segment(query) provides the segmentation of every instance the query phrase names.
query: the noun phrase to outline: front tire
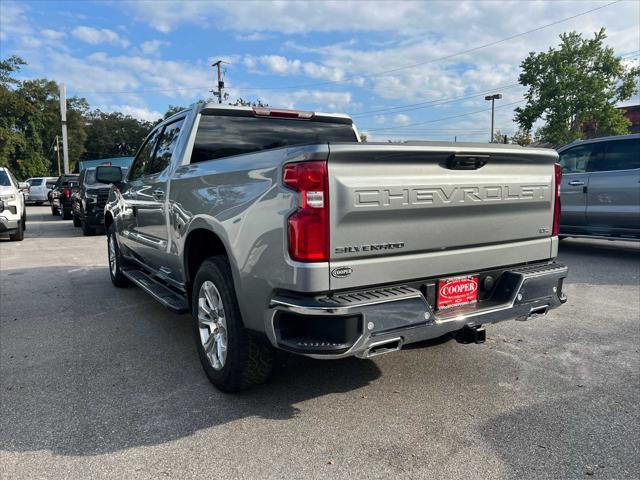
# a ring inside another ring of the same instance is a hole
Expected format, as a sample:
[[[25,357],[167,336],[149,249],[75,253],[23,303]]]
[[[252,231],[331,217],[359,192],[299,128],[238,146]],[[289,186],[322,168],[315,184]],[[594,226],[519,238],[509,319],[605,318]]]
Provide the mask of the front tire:
[[[9,237],[12,242],[13,241],[21,241],[25,238],[24,237],[25,224],[23,220],[19,222],[19,224],[15,234],[10,234]]]
[[[68,220],[72,218],[72,215],[71,210],[67,210],[63,209],[63,213],[62,216],[63,220]]]
[[[231,271],[227,259],[222,256],[213,256],[204,261],[197,272],[193,285],[192,300],[193,331],[199,358],[209,380],[219,389],[226,392],[236,392],[265,382],[270,376],[273,365],[274,350],[267,340],[248,330],[243,325],[233,284]]]
[[[80,227],[82,224],[80,219],[77,214],[73,213],[73,226],[76,227]]]
[[[51,208],[52,217],[53,216],[58,216],[59,214],[59,210],[52,205]]]
[[[84,221],[81,221],[82,232],[84,236],[92,236],[96,233],[94,228],[89,226],[86,220],[82,220]]]
[[[108,256],[110,277],[114,286],[121,288],[129,287],[131,284],[128,278],[122,273],[122,259],[116,237],[114,225],[112,223],[107,232]]]

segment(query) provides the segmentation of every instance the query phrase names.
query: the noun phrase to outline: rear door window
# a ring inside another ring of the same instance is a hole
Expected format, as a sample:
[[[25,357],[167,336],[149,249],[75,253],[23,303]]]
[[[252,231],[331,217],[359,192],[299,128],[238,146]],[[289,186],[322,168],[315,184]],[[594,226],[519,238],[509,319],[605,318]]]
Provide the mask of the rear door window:
[[[592,164],[591,171],[595,172],[627,170],[636,169],[640,168],[640,139],[631,139],[627,140],[618,140],[606,142],[606,147],[603,154]]]
[[[157,140],[160,130],[155,130],[148,138],[139,151],[134,160],[130,170],[128,180],[135,180],[144,175],[154,154]]]
[[[183,118],[165,126],[159,139],[155,155],[152,160],[149,167],[148,174],[156,174],[164,171],[170,162],[174,151],[176,147],[180,132],[184,122],[184,118]]]
[[[569,174],[574,173],[584,173],[588,171],[590,162],[594,161],[599,150],[598,143],[581,145],[571,148],[560,153],[560,165],[561,163],[563,173]]]
[[[202,114],[191,158],[191,163],[199,162],[265,150],[296,145],[317,144],[332,142],[358,142],[352,125],[348,123],[334,123],[319,121],[297,120],[246,116],[206,115]]]

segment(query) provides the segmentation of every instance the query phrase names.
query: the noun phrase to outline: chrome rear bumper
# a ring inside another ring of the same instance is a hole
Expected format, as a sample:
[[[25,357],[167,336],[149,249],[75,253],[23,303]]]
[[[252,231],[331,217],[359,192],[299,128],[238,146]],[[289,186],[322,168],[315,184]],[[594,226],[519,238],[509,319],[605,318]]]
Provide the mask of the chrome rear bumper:
[[[476,304],[436,311],[427,301],[420,290],[406,286],[388,287],[313,297],[293,294],[283,294],[272,298],[267,334],[276,347],[316,358],[329,359],[356,356],[363,358],[400,349],[403,345],[439,337],[463,329],[508,320],[526,320],[542,315],[566,302],[566,298],[562,292],[562,285],[568,271],[566,266],[554,263],[514,268],[504,271],[489,298]],[[296,319],[321,324],[331,317],[341,317],[350,321],[358,317],[359,330],[348,339],[334,340],[323,338],[287,338],[279,326],[281,316],[288,316],[288,325],[296,324]]]

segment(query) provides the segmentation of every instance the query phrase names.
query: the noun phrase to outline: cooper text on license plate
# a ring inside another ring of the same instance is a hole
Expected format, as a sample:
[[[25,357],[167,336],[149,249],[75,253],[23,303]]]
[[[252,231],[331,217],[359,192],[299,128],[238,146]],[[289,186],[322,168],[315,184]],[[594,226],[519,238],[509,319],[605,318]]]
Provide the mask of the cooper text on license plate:
[[[439,284],[437,306],[440,309],[477,302],[478,290],[478,276],[459,276],[440,280]]]

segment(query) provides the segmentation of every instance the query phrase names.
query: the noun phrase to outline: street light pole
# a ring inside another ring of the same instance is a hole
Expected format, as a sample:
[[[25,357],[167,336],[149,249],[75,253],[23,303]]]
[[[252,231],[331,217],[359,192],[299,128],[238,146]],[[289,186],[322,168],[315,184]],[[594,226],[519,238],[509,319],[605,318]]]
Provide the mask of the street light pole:
[[[490,99],[491,103],[491,126],[490,139],[490,143],[493,142],[494,128],[494,103],[496,99],[501,99],[503,95],[499,94],[495,94],[493,95],[485,96],[485,100],[489,101]]]

